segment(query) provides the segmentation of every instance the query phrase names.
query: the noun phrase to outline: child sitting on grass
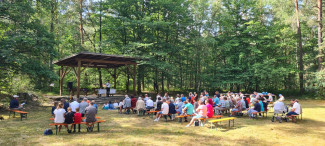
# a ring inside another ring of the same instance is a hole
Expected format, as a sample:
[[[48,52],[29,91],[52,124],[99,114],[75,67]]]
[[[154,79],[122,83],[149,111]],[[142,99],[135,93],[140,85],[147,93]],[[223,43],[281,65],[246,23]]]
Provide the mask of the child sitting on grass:
[[[114,109],[118,109],[119,107],[118,102],[115,100],[113,104]]]
[[[67,109],[68,111],[65,115],[65,122],[63,122],[67,124],[71,124],[74,122],[73,118],[74,120],[74,113],[72,111],[71,107],[68,107]],[[72,129],[72,126],[74,125],[71,125],[70,130],[68,126],[67,125],[67,129],[68,133],[71,133]]]
[[[111,101],[109,101],[109,110],[113,110],[114,108],[114,107]]]
[[[105,110],[109,110],[109,105],[107,101],[106,100],[105,104],[104,104],[102,109]]]

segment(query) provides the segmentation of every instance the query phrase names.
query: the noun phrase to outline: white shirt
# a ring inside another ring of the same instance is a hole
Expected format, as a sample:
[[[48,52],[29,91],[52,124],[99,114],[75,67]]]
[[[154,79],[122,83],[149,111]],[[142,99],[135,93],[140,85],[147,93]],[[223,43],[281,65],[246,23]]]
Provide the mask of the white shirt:
[[[120,102],[119,105],[119,107],[123,107],[124,103],[123,105],[123,102]]]
[[[110,88],[111,84],[110,86],[110,83],[107,82],[106,85],[107,88]]]
[[[113,107],[115,108],[119,106],[118,103],[113,103]]]
[[[70,106],[72,110],[72,112],[76,112],[76,110],[74,109],[79,108],[79,103],[77,101],[73,101],[74,102],[70,103]]]
[[[153,101],[150,99],[148,99],[146,103],[146,106],[153,107]]]
[[[145,104],[146,104],[148,99],[150,98],[146,97],[144,99]]]
[[[63,109],[55,109],[53,113],[55,114],[54,124],[55,123],[64,123],[65,120],[64,115],[66,113],[65,109],[61,108]]]
[[[169,112],[169,106],[165,101],[161,106],[162,114],[168,114]]]
[[[274,108],[275,112],[276,110],[281,112],[284,111],[285,111],[285,106],[283,102],[279,101],[277,101],[276,103],[275,101]]]
[[[293,104],[293,108],[296,110],[294,112],[298,114],[300,114],[301,110],[301,108],[299,103],[296,102]]]
[[[272,95],[271,96],[270,94],[268,99],[271,103],[273,100],[273,99]]]

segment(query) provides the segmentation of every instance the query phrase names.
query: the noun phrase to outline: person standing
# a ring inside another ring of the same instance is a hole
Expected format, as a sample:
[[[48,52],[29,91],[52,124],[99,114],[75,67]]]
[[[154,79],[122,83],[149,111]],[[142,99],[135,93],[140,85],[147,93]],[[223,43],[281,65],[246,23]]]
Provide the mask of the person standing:
[[[110,89],[111,83],[110,85],[110,80],[108,80],[108,82],[106,84],[106,89],[107,93],[106,91],[106,95],[108,98],[110,93]]]

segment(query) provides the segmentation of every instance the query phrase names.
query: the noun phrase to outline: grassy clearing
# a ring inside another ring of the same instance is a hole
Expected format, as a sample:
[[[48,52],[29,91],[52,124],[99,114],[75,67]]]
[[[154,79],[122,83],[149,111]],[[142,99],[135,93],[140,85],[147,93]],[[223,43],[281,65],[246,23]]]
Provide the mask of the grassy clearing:
[[[20,118],[12,118],[8,119],[8,113],[4,112],[0,113],[6,120],[0,122],[0,145],[92,145],[171,145],[255,145],[325,145],[325,119],[323,118],[325,114],[325,101],[301,101],[303,109],[303,121],[299,120],[297,124],[290,122],[286,123],[270,122],[271,112],[267,119],[250,120],[247,117],[239,118],[235,121],[235,127],[228,129],[225,125],[222,129],[214,130],[210,130],[207,123],[206,127],[197,127],[185,128],[186,123],[181,124],[175,121],[170,121],[166,123],[162,120],[156,124],[149,116],[139,117],[135,115],[124,115],[117,114],[117,111],[99,111],[99,116],[106,120],[106,123],[101,123],[101,133],[93,132],[87,134],[85,126],[82,126],[82,133],[68,134],[64,129],[59,135],[45,136],[42,135],[44,130],[48,128],[55,128],[48,126],[50,122],[50,107],[39,107],[29,110],[30,114],[27,120],[20,121]],[[225,121],[223,125],[228,124]]]

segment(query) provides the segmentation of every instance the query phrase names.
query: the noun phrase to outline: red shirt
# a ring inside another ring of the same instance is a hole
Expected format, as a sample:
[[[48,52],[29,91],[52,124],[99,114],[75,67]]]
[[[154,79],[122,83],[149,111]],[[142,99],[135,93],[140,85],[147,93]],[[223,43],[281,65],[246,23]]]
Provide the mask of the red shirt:
[[[81,113],[77,112],[79,113],[75,113],[74,116],[74,123],[81,123]]]
[[[208,104],[206,105],[207,109],[207,114],[208,118],[214,117],[213,116],[213,106],[210,104]]]
[[[132,98],[131,101],[131,107],[134,107],[132,108],[136,107],[137,98],[136,100],[136,98]]]
[[[193,106],[194,102],[193,100],[196,98],[193,96],[191,97],[191,101],[190,101]]]
[[[249,105],[250,103],[250,98],[247,97],[246,99],[248,103]]]

